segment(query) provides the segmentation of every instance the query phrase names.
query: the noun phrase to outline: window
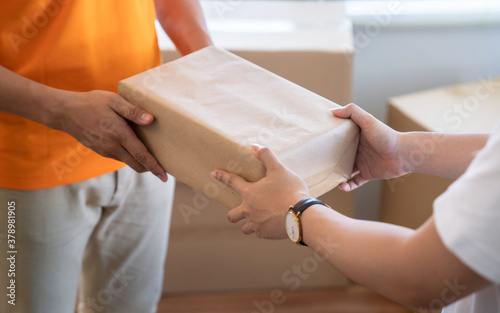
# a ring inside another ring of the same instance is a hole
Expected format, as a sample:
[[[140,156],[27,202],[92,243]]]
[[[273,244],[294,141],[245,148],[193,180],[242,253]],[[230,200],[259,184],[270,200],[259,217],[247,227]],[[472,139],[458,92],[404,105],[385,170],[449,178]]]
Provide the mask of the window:
[[[385,16],[389,15],[391,18],[391,26],[422,26],[429,25],[433,26],[440,25],[444,26],[500,24],[500,1],[496,0],[388,0],[381,1],[379,0],[364,0],[366,1],[352,0],[273,0],[276,1],[287,1],[291,4],[299,2],[341,2],[345,4],[346,12],[355,25],[363,25],[377,16]],[[201,1],[214,6],[219,6],[221,10],[235,8],[239,7],[241,4],[252,2],[265,4],[266,0],[203,0]],[[257,18],[264,13],[256,11],[251,13]]]

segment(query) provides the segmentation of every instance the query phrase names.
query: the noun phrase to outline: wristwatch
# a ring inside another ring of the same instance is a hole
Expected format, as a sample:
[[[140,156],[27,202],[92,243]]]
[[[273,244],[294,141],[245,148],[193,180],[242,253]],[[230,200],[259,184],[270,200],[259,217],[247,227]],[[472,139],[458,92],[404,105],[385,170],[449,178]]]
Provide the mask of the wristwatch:
[[[300,215],[309,207],[315,204],[319,204],[330,208],[328,205],[317,199],[312,197],[308,197],[301,200],[296,204],[290,207],[288,211],[285,215],[285,225],[286,231],[291,241],[303,246],[307,246],[302,240],[302,227],[300,219]]]

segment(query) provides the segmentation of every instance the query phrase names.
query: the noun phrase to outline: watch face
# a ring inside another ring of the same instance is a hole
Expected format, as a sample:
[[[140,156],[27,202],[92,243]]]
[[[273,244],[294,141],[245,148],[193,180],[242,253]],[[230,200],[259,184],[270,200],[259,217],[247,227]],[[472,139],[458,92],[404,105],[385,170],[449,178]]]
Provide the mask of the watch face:
[[[300,230],[298,220],[294,213],[290,211],[286,213],[285,218],[285,224],[287,233],[290,239],[294,242],[298,242],[300,237]]]

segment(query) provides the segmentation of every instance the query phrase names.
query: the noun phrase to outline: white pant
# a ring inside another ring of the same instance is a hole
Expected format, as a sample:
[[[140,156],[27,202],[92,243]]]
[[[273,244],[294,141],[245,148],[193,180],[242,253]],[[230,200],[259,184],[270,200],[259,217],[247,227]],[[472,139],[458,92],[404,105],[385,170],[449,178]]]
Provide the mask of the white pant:
[[[80,281],[80,302],[77,310],[82,313],[101,313],[118,312],[151,313],[156,311],[156,306],[161,294],[163,273],[168,237],[175,183],[172,176],[166,185],[150,173],[138,174],[128,167],[118,171],[75,184],[52,188],[27,191],[0,189],[0,313],[74,313],[78,282]],[[7,289],[11,283],[7,274],[12,262],[6,257],[11,249],[7,246],[7,225],[8,203],[14,201],[15,223],[15,306],[8,304]]]

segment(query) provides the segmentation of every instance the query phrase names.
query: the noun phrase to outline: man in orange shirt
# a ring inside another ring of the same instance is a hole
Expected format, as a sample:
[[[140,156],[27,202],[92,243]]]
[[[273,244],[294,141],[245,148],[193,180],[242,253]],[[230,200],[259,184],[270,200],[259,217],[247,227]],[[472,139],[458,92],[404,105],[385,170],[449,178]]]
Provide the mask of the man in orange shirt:
[[[0,13],[0,205],[0,236],[9,240],[2,240],[0,248],[8,254],[0,259],[0,287],[5,291],[0,298],[0,312],[72,312],[75,304],[77,285],[81,281],[79,312],[154,312],[161,292],[163,266],[167,243],[174,184],[159,164],[135,135],[128,123],[146,125],[153,122],[153,116],[129,103],[116,94],[118,81],[161,64],[154,23],[156,17],[183,56],[212,44],[197,0],[110,0],[104,1],[42,0],[5,2]]]

